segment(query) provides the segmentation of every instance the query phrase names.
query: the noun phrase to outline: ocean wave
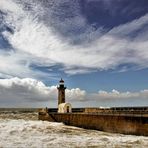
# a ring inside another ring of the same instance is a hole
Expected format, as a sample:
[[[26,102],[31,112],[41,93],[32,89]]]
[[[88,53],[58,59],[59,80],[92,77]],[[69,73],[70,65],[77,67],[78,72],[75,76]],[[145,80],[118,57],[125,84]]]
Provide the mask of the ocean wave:
[[[37,120],[38,118],[38,113],[36,112],[25,113],[19,112],[14,112],[6,111],[4,112],[0,112],[0,120],[3,119],[17,119],[32,120]]]
[[[12,119],[8,118],[6,119],[0,118],[0,147],[19,147],[25,147],[23,148],[30,147],[41,147],[46,148],[46,147],[50,148],[54,147],[58,148],[64,147],[68,148],[75,147],[103,147],[101,148],[108,147],[106,148],[115,147],[120,147],[118,148],[127,147],[136,148],[138,147],[143,148],[148,147],[148,137],[143,136],[125,135],[119,134],[115,134],[98,131],[92,130],[88,130],[80,128],[69,126],[67,126],[62,123],[51,122],[45,121],[32,120],[20,119]]]

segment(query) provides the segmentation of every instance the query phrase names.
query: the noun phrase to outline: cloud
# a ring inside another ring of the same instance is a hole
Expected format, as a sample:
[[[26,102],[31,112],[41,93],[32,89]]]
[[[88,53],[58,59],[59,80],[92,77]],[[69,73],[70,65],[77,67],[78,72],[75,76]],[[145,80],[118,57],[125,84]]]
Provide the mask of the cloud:
[[[34,59],[28,55],[24,53],[21,53],[17,52],[17,53],[12,51],[4,52],[5,51],[0,51],[0,61],[1,59],[0,66],[0,77],[3,78],[7,78],[16,77],[16,76],[21,78],[24,77],[38,78],[38,79],[47,77],[47,74],[40,71],[38,71],[34,72],[34,70],[30,68],[30,64],[37,60],[37,59],[38,58]],[[49,77],[52,77],[52,75],[48,74]]]
[[[98,105],[103,106],[147,106],[148,104],[148,91],[147,89],[135,92],[120,92],[114,89],[110,92],[104,91],[102,90],[98,91],[98,93],[89,94],[91,95],[88,97],[91,97],[93,101],[97,103]]]
[[[21,79],[16,77],[15,78],[5,79],[0,79],[0,101],[1,107],[9,106],[13,107],[18,106],[24,107],[28,106],[33,107],[40,103],[45,102],[45,103],[50,102],[56,102],[57,100],[57,87],[55,86],[47,86],[42,82],[34,79],[28,78]],[[74,89],[74,88],[72,89],[67,89],[66,92],[66,97],[69,101],[72,100],[79,100],[84,98],[86,92],[78,88]],[[47,103],[46,105],[48,105]]]
[[[130,92],[120,92],[114,89],[110,92],[102,91],[101,90],[96,94],[95,94],[98,98],[103,99],[126,99],[135,98],[142,97],[143,93],[139,92],[132,92],[134,93]]]
[[[85,100],[86,95],[86,91],[84,90],[79,89],[81,88],[77,88],[73,89],[70,90],[68,88],[66,91],[66,96],[69,100],[74,101],[79,100],[77,101]]]
[[[47,87],[41,82],[34,79],[28,78],[21,79],[17,78],[12,78],[10,79],[2,79],[0,80],[1,94],[1,99],[8,100],[6,99],[18,100],[19,98],[19,102],[24,101],[22,100],[35,101],[44,101],[50,98],[48,98],[49,92],[52,97],[54,93],[53,94],[54,87],[49,88]]]
[[[148,24],[148,14],[145,14],[145,15],[139,18],[125,24],[123,24],[113,28],[113,29],[108,32],[108,34],[112,35],[116,35],[122,37],[129,36],[129,38],[131,34],[132,36],[132,33],[136,32],[134,31],[142,30],[144,26]]]
[[[4,79],[0,79],[0,106],[3,107],[7,106],[14,107],[39,107],[44,106],[42,107],[48,106],[53,107],[51,106],[57,107],[57,99],[58,97],[57,86],[47,86],[42,82],[35,79],[27,78],[22,79],[15,77],[16,78]],[[104,106],[144,106],[148,105],[148,90],[142,90],[138,92],[120,92],[116,90],[115,89],[110,92],[104,91],[101,90],[95,93],[89,93],[86,91],[79,88],[73,88],[71,89],[66,89],[66,101],[72,103],[73,106],[78,106],[76,107],[84,106],[82,107],[95,106],[95,107]]]
[[[72,12],[73,16],[71,19],[68,17],[64,19],[61,23],[66,29],[73,21],[73,27],[80,28],[86,27],[82,34],[80,32],[80,37],[82,41],[81,44],[72,44],[70,37],[69,39],[59,34],[58,29],[53,27],[52,24],[58,24],[60,16],[59,17],[63,5],[65,4],[64,1],[57,3],[51,3],[53,12],[43,8],[43,4],[38,2],[34,3],[31,1],[27,1],[32,7],[27,11],[24,7],[25,4],[18,1],[14,1],[10,0],[6,2],[5,0],[1,0],[0,9],[6,13],[5,19],[6,25],[14,29],[14,33],[11,33],[5,30],[2,34],[9,42],[14,49],[16,53],[23,53],[20,57],[13,61],[15,58],[15,54],[11,54],[11,56],[7,57],[12,64],[18,69],[17,73],[14,72],[13,72],[17,77],[17,74],[22,72],[22,69],[28,73],[35,75],[36,71],[32,71],[30,66],[24,69],[24,65],[20,63],[26,58],[31,65],[32,62],[36,65],[46,66],[61,65],[61,69],[68,74],[79,74],[91,72],[98,70],[102,70],[115,69],[120,65],[125,64],[135,64],[139,68],[147,68],[148,58],[148,44],[147,42],[148,36],[144,35],[148,33],[148,30],[143,30],[144,26],[148,25],[148,14],[141,17],[125,24],[120,25],[116,27],[105,33],[102,33],[102,26],[96,30],[91,30],[91,26],[88,25],[86,20],[80,13],[78,5],[76,5],[74,11],[78,11],[76,13]],[[11,64],[6,64],[9,70],[16,71],[11,68]],[[48,21],[45,21],[45,16],[47,15],[47,11],[49,12]],[[5,66],[5,62],[1,62],[0,69]],[[6,73],[7,76],[9,73],[0,70],[2,74]],[[94,40],[90,42],[88,39],[88,36]],[[54,13],[55,18],[51,18],[53,13]],[[79,21],[77,23],[76,19],[77,17]],[[66,15],[69,13],[66,11]],[[38,73],[38,77],[39,75],[42,73]],[[76,34],[76,39],[78,36]],[[84,43],[83,41],[86,39]],[[23,75],[27,77],[29,76]]]

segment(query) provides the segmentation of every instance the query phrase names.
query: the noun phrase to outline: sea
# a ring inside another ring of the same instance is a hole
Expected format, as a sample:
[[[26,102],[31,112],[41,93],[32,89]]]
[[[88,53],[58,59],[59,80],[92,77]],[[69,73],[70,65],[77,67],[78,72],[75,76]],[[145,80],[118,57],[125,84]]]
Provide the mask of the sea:
[[[36,109],[29,110],[25,109],[12,109],[8,108],[10,109],[0,109],[0,148],[56,148],[148,148],[148,137],[146,136],[126,135],[122,134],[110,133],[94,130],[90,130],[71,126],[67,126],[62,123],[43,121],[38,120],[38,114]]]

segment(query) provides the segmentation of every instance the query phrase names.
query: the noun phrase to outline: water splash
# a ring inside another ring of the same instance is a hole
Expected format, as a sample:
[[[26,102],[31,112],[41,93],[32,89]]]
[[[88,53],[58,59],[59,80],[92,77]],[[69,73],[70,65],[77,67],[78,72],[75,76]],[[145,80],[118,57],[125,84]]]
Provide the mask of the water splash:
[[[58,123],[43,121],[38,121],[36,117],[37,117],[37,113],[19,113],[21,112],[16,113],[12,113],[8,112],[10,113],[0,113],[0,136],[1,138],[0,143],[0,147],[25,147],[23,148],[30,147],[46,147],[50,148],[55,147],[59,148],[64,147],[68,148],[75,147],[102,147],[102,148],[106,147],[108,148],[113,147],[117,147],[121,148],[125,147],[129,147],[133,148],[138,147],[143,148],[148,147],[148,137],[141,136],[125,135],[119,134],[115,134],[98,131],[92,130],[88,130],[80,128],[69,126],[67,126],[62,123]]]

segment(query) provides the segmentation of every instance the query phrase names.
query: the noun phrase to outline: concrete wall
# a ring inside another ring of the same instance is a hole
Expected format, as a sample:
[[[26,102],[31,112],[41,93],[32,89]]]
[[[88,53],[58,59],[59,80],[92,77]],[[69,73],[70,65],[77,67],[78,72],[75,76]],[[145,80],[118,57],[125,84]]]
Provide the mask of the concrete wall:
[[[143,114],[141,115],[146,114],[148,114],[148,107],[115,107],[117,108],[113,107],[115,108],[85,108],[84,112],[87,113],[105,113],[103,114],[107,113],[116,114],[120,113],[125,114],[123,113],[130,114]]]
[[[140,135],[144,135],[148,136],[148,116],[143,116],[140,117],[136,116],[110,115],[100,115],[94,114],[76,113],[70,113],[66,114],[54,113],[51,113],[47,114],[43,114],[45,115],[39,114],[39,119],[42,120],[47,120],[53,122],[62,122],[66,124],[67,125],[75,126],[90,129],[94,129],[109,132],[118,133],[129,134]]]

